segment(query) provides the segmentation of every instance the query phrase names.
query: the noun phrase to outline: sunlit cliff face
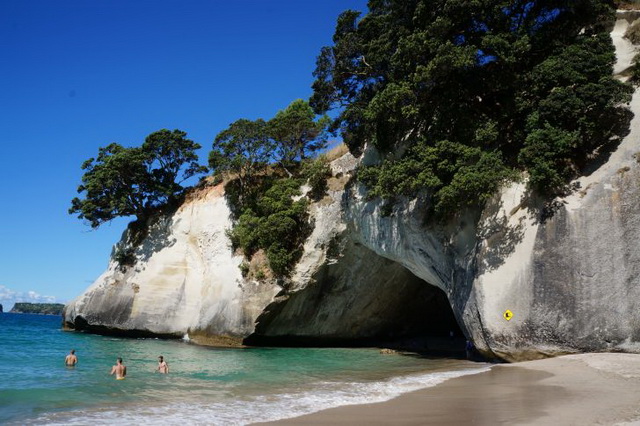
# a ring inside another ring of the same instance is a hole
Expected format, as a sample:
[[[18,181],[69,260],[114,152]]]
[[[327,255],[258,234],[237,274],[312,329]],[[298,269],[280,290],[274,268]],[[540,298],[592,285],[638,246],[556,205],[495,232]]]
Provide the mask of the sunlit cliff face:
[[[425,220],[428,198],[400,199],[389,208],[385,201],[368,199],[366,189],[351,177],[360,160],[347,154],[332,163],[333,177],[325,198],[309,207],[314,229],[289,281],[243,279],[238,267],[243,258],[232,251],[225,230],[231,226],[228,208],[220,188],[208,188],[181,207],[175,214],[157,221],[136,252],[136,264],[122,269],[115,261],[91,287],[66,307],[65,320],[69,326],[99,332],[160,335],[170,337],[188,335],[196,341],[211,343],[264,343],[332,344],[438,333],[455,326],[487,356],[518,360],[582,351],[640,351],[640,181],[640,97],[636,92],[630,106],[635,115],[628,136],[597,169],[578,179],[579,187],[572,195],[554,201],[552,215],[542,215],[544,202],[528,195],[524,181],[506,186],[483,210],[466,212],[446,224],[428,224]],[[620,14],[612,33],[618,59],[615,72],[626,79],[637,48],[623,36],[636,21],[636,11]]]

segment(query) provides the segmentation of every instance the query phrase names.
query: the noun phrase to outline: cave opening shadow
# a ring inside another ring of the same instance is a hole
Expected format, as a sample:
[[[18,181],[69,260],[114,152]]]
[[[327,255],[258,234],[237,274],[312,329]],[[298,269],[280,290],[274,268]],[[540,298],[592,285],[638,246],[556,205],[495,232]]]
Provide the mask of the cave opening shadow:
[[[254,333],[247,337],[243,343],[249,346],[364,347],[380,347],[414,352],[427,357],[444,357],[465,358],[465,336],[457,322],[447,296],[441,289],[426,282],[397,262],[384,258],[359,245],[358,250],[349,251],[354,258],[328,265],[315,276],[314,282],[303,289],[278,297],[257,319]]]
[[[389,338],[380,342],[380,346],[398,350],[403,350],[415,352],[426,357],[466,358],[466,338],[454,315],[451,305],[444,291],[437,287],[427,283],[416,277],[416,282],[410,287],[414,287],[405,300],[406,312],[401,315],[402,320],[401,325],[391,330]]]

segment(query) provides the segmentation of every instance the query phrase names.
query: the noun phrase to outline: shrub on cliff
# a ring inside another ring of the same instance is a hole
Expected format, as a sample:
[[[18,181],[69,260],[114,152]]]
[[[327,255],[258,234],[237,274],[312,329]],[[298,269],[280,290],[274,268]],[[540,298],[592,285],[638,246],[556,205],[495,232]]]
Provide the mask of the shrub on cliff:
[[[302,253],[302,246],[310,230],[307,211],[308,199],[302,196],[300,187],[307,182],[311,187],[309,197],[318,198],[324,194],[330,170],[325,159],[311,159],[315,154],[326,146],[328,118],[324,117],[317,119],[307,101],[295,100],[286,109],[279,111],[270,121],[239,119],[215,137],[209,159],[209,165],[218,176],[226,175],[229,180],[225,188],[225,193],[234,216],[234,224],[228,234],[235,249],[240,249],[249,260],[259,249],[265,252],[271,270],[279,277],[287,276]]]
[[[260,249],[265,249],[270,269],[278,276],[286,276],[295,262],[301,255],[302,245],[309,232],[307,208],[307,199],[300,196],[300,187],[303,180],[288,178],[271,178],[264,179],[262,189],[255,198],[247,202],[244,210],[228,233],[234,248],[241,248],[246,256],[250,259],[253,254]]]
[[[315,71],[314,93],[310,102],[317,114],[335,108],[340,112],[331,127],[340,131],[351,152],[358,154],[367,142],[388,155],[381,166],[362,171],[361,175],[374,194],[390,196],[427,189],[433,198],[435,209],[445,216],[467,205],[481,204],[504,182],[523,170],[529,172],[531,189],[551,195],[565,192],[569,181],[589,163],[620,141],[628,124],[628,114],[620,105],[630,99],[631,88],[611,78],[615,52],[608,32],[613,15],[612,3],[600,0],[498,1],[425,0],[379,1],[369,1],[369,13],[362,17],[356,11],[345,11],[338,19],[332,45],[321,50]]]
[[[309,195],[312,199],[317,200],[321,198],[325,193],[327,189],[327,180],[331,175],[331,169],[329,165],[329,162],[325,156],[322,155],[313,160],[308,160],[302,163],[301,170],[301,174],[305,180],[305,182],[309,187]]]

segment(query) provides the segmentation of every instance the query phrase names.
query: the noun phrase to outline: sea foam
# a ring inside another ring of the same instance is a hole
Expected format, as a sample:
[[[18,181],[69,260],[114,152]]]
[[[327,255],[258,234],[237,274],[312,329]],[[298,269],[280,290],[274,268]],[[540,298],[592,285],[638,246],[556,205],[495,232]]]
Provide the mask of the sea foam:
[[[192,424],[223,425],[243,425],[255,422],[271,421],[295,417],[340,406],[381,402],[392,399],[404,393],[435,386],[449,379],[489,371],[489,366],[479,368],[421,374],[397,377],[377,382],[318,382],[313,384],[313,390],[275,394],[248,398],[242,400],[211,402],[195,401],[191,403],[182,402],[160,407],[135,405],[129,405],[120,409],[103,409],[50,414],[36,419],[32,424],[67,425],[136,424],[140,425],[149,424],[177,425]]]

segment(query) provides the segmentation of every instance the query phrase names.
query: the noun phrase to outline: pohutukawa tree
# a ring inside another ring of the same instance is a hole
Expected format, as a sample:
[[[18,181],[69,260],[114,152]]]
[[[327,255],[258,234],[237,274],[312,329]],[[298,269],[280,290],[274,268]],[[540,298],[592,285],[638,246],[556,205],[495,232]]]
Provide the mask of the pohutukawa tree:
[[[275,143],[275,156],[276,160],[287,166],[297,161],[302,161],[309,157],[313,156],[319,151],[326,147],[328,135],[327,131],[330,120],[327,116],[323,116],[316,120],[316,115],[307,101],[300,99],[294,101],[283,110],[279,111],[268,123],[268,129],[269,135]]]
[[[176,129],[172,131],[166,129],[162,129],[147,136],[141,150],[148,155],[146,164],[148,172],[152,175],[157,190],[164,193],[167,197],[171,197],[183,190],[182,184],[185,180],[208,171],[206,167],[199,164],[196,152],[201,146],[186,137],[187,133]]]
[[[257,176],[269,163],[273,158],[274,143],[269,137],[267,130],[267,124],[264,120],[260,119],[254,121],[246,119],[239,119],[231,124],[228,128],[217,135],[212,146],[212,150],[209,155],[209,166],[216,174],[229,173],[239,180],[241,194],[245,193],[254,183]]]
[[[96,158],[91,158],[83,163],[82,168],[85,172],[77,192],[83,196],[74,198],[69,213],[87,221],[93,229],[117,217],[135,216],[137,220],[144,220],[152,211],[176,198],[184,188],[180,185],[185,180],[198,174],[206,172],[206,167],[199,165],[196,151],[201,146],[186,137],[186,133],[179,130],[170,131],[163,129],[149,135],[141,147],[128,148],[116,143],[100,148]]]
[[[228,233],[235,248],[241,248],[248,259],[258,250],[263,250],[267,257],[270,269],[278,276],[286,276],[302,252],[302,246],[309,231],[306,198],[301,196],[300,187],[307,181],[318,187],[318,181],[327,177],[323,164],[310,163],[305,167],[298,167],[299,163],[315,154],[326,146],[328,118],[324,117],[317,118],[307,101],[296,100],[269,121],[241,119],[236,121],[215,137],[209,159],[209,165],[215,174],[225,174],[232,179],[224,188],[235,218],[234,228]],[[267,166],[279,163],[289,175],[284,177],[279,168],[272,167],[269,171]]]
[[[361,176],[376,195],[411,194],[425,188],[432,194],[436,210],[451,212],[463,206],[480,204],[493,194],[501,183],[523,170],[528,171],[532,188],[547,194],[562,194],[570,180],[595,157],[618,143],[628,123],[628,113],[619,106],[629,100],[632,89],[611,77],[615,51],[608,33],[614,12],[611,1],[591,0],[371,0],[366,16],[354,11],[343,12],[338,19],[332,45],[321,49],[315,72],[314,93],[310,102],[316,113],[322,114],[333,108],[340,108],[332,127],[339,130],[352,152],[358,153],[367,142],[392,155],[380,166],[362,171]]]

